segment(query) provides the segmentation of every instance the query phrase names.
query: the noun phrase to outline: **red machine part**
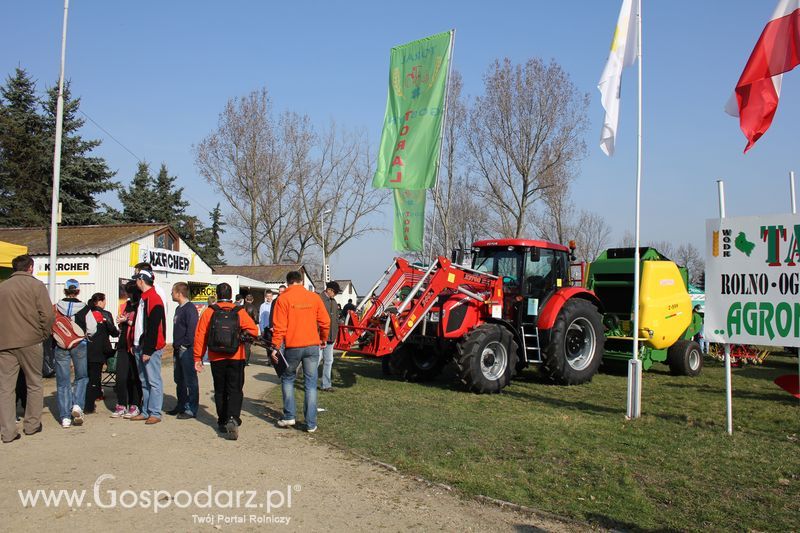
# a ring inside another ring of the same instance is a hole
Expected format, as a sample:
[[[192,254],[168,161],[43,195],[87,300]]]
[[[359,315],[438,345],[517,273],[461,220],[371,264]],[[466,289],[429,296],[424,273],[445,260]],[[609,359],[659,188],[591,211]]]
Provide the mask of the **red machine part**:
[[[594,293],[586,289],[579,287],[567,287],[558,290],[552,297],[548,299],[542,310],[540,312],[537,325],[539,330],[547,330],[552,328],[559,313],[566,302],[576,297],[585,299],[595,304],[601,312],[603,308],[601,303]]]
[[[428,270],[417,267],[402,258],[395,258],[395,268],[379,295],[372,298],[371,304],[360,317],[356,312],[350,311],[348,323],[340,325],[335,349],[381,357],[392,353],[424,319],[441,295],[460,293],[474,302],[476,311],[461,326],[467,330],[481,323],[481,316],[502,316],[503,288],[501,279],[453,264],[446,258],[440,256]],[[390,306],[403,288],[409,288],[414,294],[406,307],[400,306],[397,312],[390,312]]]

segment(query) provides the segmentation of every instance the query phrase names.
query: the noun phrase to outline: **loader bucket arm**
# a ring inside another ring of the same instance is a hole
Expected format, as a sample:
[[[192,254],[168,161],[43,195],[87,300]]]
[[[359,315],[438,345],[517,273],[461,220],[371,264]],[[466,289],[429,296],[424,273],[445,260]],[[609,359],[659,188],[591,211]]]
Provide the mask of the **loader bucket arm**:
[[[414,330],[434,305],[440,295],[459,292],[481,303],[492,307],[491,311],[500,316],[503,298],[502,279],[455,264],[441,256],[426,270],[410,264],[402,258],[395,259],[395,269],[380,294],[374,297],[371,304],[360,316],[351,310],[346,324],[340,325],[335,348],[342,350],[380,357],[392,353]],[[406,298],[393,314],[385,312],[395,295],[405,288],[411,289]]]

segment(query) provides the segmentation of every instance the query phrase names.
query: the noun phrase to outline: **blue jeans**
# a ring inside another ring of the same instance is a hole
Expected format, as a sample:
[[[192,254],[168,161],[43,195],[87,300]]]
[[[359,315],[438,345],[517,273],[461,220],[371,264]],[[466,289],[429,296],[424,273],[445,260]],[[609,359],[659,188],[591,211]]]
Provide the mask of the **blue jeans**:
[[[173,350],[178,350],[174,358],[173,375],[176,386],[177,406],[175,408],[193,416],[197,415],[199,400],[199,390],[197,373],[195,369],[194,362],[193,350],[185,346],[173,346]]]
[[[57,395],[60,419],[69,418],[73,406],[78,405],[82,410],[84,407],[88,378],[87,353],[87,344],[84,340],[77,346],[69,350],[55,346],[54,350],[56,371]],[[74,382],[70,384],[70,362],[74,367]]]
[[[331,377],[332,367],[334,358],[333,353],[334,343],[329,343],[323,348],[321,347],[319,351],[319,358],[318,365],[323,363],[322,382],[322,388],[325,389],[332,388]]]
[[[163,403],[163,386],[161,374],[161,362],[162,350],[157,350],[152,353],[150,358],[146,364],[143,360],[143,354],[141,348],[137,346],[135,349],[136,360],[140,379],[142,386],[142,407],[141,412],[142,416],[161,418],[161,411]]]
[[[314,345],[309,347],[291,348],[286,348],[284,354],[287,364],[287,370],[281,375],[281,384],[284,407],[283,420],[295,419],[296,406],[295,405],[294,388],[298,367],[302,362],[305,388],[304,401],[304,416],[308,428],[316,428],[317,422],[317,375],[319,355],[319,346]]]

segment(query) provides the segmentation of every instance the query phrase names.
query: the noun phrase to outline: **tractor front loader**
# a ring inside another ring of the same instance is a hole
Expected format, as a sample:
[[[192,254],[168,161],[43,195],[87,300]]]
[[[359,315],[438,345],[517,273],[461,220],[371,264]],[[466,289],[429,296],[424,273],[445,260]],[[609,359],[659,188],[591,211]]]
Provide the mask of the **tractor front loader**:
[[[450,360],[455,362],[460,380],[469,390],[480,393],[500,392],[517,372],[529,364],[540,364],[545,374],[558,383],[577,384],[589,381],[600,366],[604,341],[600,303],[591,291],[578,287],[569,287],[568,248],[553,243],[518,240],[479,241],[473,245],[473,263],[471,269],[439,256],[430,267],[421,267],[399,258],[387,269],[355,311],[350,312],[339,330],[335,349],[382,358],[384,372],[412,381],[433,379]]]

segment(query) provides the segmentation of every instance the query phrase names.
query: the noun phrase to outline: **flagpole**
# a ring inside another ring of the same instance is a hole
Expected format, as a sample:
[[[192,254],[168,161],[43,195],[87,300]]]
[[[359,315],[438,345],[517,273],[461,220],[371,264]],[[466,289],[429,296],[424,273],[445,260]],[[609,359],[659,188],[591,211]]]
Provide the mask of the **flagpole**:
[[[430,241],[430,256],[429,263],[433,263],[433,256],[435,231],[436,225],[438,204],[439,174],[441,168],[443,136],[446,124],[450,93],[450,86],[453,58],[454,45],[456,29],[452,28],[451,34],[448,69],[445,87],[445,99],[443,109],[442,125],[440,131],[440,157],[439,164],[437,168],[436,179],[434,187],[434,196],[433,217]],[[423,258],[425,257],[424,246],[424,237],[423,240]]]
[[[54,303],[57,299],[56,290],[57,258],[57,243],[58,225],[60,221],[59,204],[60,182],[61,149],[63,125],[63,109],[64,105],[63,98],[66,42],[68,14],[69,0],[64,0],[64,12],[62,32],[62,40],[60,70],[56,115],[56,124],[53,171],[53,183],[51,209],[51,221],[50,240],[48,286],[50,298]]]
[[[637,165],[635,215],[634,283],[633,305],[634,309],[633,326],[633,358],[629,361],[628,382],[628,400],[626,418],[635,419],[641,417],[641,362],[639,358],[639,317],[640,278],[640,199],[642,168],[642,25],[641,0],[637,0],[638,66],[638,122],[637,145]]]
[[[733,429],[732,400],[732,387],[731,364],[731,346],[727,341],[724,345],[724,368],[726,388],[726,427],[728,435],[732,435]],[[716,181],[718,185],[719,211],[720,221],[726,218],[726,214],[724,186],[724,180],[720,179]]]

